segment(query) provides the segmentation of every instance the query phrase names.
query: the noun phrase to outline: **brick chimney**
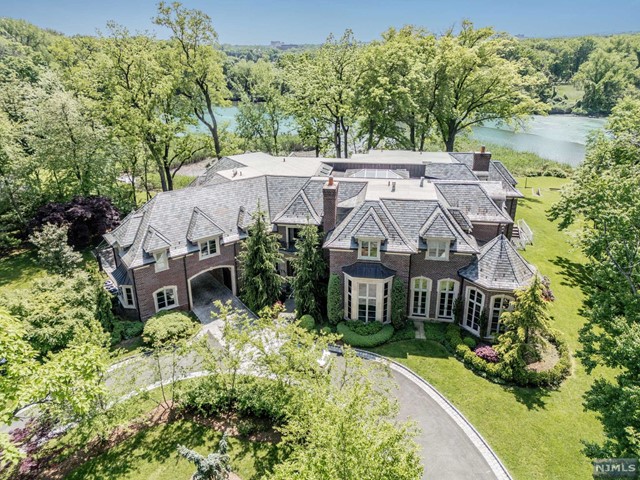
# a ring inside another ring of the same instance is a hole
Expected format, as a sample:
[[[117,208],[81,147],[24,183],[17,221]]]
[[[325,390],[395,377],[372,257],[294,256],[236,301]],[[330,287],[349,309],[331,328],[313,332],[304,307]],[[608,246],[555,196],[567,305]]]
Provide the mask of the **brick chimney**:
[[[489,169],[489,164],[491,157],[491,153],[486,151],[485,145],[481,145],[480,152],[474,152],[473,157],[473,164],[472,169],[474,172],[478,171],[482,171],[487,172]]]
[[[327,183],[323,187],[323,205],[324,213],[322,226],[325,233],[327,233],[335,227],[337,218],[337,213],[338,183],[334,181],[333,176],[329,176]]]

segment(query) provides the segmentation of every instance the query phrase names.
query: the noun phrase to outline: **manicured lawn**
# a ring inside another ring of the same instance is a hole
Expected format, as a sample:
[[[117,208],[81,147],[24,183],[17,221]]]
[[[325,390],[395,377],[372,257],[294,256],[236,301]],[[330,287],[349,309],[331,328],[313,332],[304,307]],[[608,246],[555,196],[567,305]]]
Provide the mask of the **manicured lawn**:
[[[177,453],[177,445],[182,444],[205,455],[217,450],[218,443],[221,437],[221,433],[190,421],[183,420],[161,425],[141,432],[102,455],[84,464],[65,478],[72,480],[78,479],[89,480],[140,480],[144,479],[163,480],[189,480],[195,469],[193,465]],[[252,442],[231,438],[229,442],[233,471],[245,480],[261,478],[277,457],[277,447],[269,443]]]
[[[574,479],[591,477],[590,461],[581,454],[581,440],[598,440],[601,435],[601,428],[594,415],[582,411],[582,396],[593,381],[593,376],[587,376],[579,361],[575,360],[572,374],[558,390],[528,389],[500,386],[475,375],[454,358],[438,342],[414,340],[390,344],[373,349],[378,353],[388,356],[405,364],[431,383],[453,403],[470,420],[492,447],[516,479]],[[575,280],[580,274],[581,254],[569,244],[569,235],[557,231],[556,226],[546,219],[545,210],[559,198],[559,192],[550,189],[560,187],[566,180],[546,177],[528,178],[526,190],[523,178],[518,186],[527,198],[519,204],[517,217],[525,219],[534,232],[536,242],[522,253],[528,261],[536,265],[543,274],[549,276],[556,301],[550,306],[556,328],[564,334],[573,353],[578,347],[578,331],[584,321],[578,314],[583,296]],[[533,197],[531,189],[541,188],[542,197]]]

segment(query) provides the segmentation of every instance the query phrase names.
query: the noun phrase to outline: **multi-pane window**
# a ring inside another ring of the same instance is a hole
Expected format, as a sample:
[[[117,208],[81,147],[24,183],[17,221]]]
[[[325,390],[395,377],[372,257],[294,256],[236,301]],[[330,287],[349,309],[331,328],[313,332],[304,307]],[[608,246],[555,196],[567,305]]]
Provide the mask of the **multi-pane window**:
[[[133,290],[132,286],[124,285],[120,287],[120,294],[121,302],[124,307],[134,307],[135,303],[134,302],[134,297]]]
[[[171,308],[177,305],[176,292],[175,287],[165,287],[155,293],[156,309],[157,311]]]
[[[488,334],[490,336],[494,336],[505,331],[505,328],[501,321],[501,315],[506,311],[510,311],[512,308],[512,303],[513,299],[511,297],[503,296],[497,296],[492,298],[491,313],[491,319]]]
[[[443,319],[452,320],[454,317],[454,305],[458,284],[455,280],[441,280],[438,285],[439,296],[438,301],[438,318]]]
[[[347,318],[350,319],[352,318],[352,281],[351,279],[347,279]]]
[[[155,272],[160,272],[169,269],[168,258],[168,253],[165,249],[165,251],[154,253],[155,265]]]
[[[449,243],[447,240],[431,239],[427,239],[427,251],[426,258],[434,260],[448,260],[449,252]]]
[[[465,326],[474,331],[478,332],[480,328],[480,321],[482,310],[484,306],[484,295],[478,290],[474,288],[469,288],[468,291],[467,306],[465,316]]]
[[[365,240],[361,239],[359,242],[359,250],[358,257],[361,259],[380,259],[380,254],[379,250],[380,242],[377,240]]]
[[[200,242],[200,259],[205,258],[217,255],[219,250],[218,249],[218,242],[217,237],[206,241]]]
[[[365,322],[375,321],[377,312],[377,284],[359,283],[358,286],[358,319]]]
[[[431,286],[431,282],[429,278],[419,277],[412,280],[412,316],[426,317],[428,315],[429,307],[429,302]]]
[[[389,288],[390,282],[385,282],[383,288],[383,308],[382,313],[383,321],[387,321],[388,320],[390,316],[389,311]]]

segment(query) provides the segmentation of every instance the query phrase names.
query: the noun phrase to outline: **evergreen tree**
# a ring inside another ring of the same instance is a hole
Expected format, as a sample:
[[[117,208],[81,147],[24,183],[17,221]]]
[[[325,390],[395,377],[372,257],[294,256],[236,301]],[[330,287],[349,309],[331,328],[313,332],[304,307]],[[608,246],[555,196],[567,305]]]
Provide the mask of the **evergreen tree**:
[[[391,297],[391,321],[395,329],[400,329],[404,327],[406,323],[406,289],[405,284],[400,278],[395,278],[392,284]]]
[[[242,298],[250,309],[257,312],[266,306],[270,306],[278,300],[281,291],[282,279],[277,270],[278,261],[282,258],[279,252],[280,244],[277,236],[269,231],[265,212],[258,205],[258,209],[253,216],[253,223],[248,229],[248,236],[242,247],[242,251],[239,256],[243,294]]]
[[[330,323],[335,325],[343,320],[344,316],[340,280],[339,276],[335,274],[331,274],[329,279],[327,293],[327,315]]]
[[[192,475],[192,480],[225,480],[229,478],[229,474],[231,470],[230,463],[230,457],[228,454],[227,434],[225,433],[219,443],[218,452],[210,454],[206,457],[203,456],[194,451],[189,449],[182,445],[178,445],[178,452],[186,459],[195,464],[196,468],[196,472]]]
[[[517,291],[513,311],[503,313],[501,319],[507,330],[499,337],[496,349],[503,357],[505,362],[515,367],[523,367],[531,360],[538,357],[538,352],[543,343],[543,338],[550,328],[550,319],[547,309],[547,300],[545,300],[545,292],[546,288],[538,276],[535,276],[532,282],[529,286]]]
[[[297,257],[294,261],[294,277],[292,281],[295,295],[295,304],[298,315],[300,316],[308,314],[313,316],[317,320],[320,316],[321,288],[319,288],[324,274],[325,265],[320,246],[320,237],[318,229],[315,225],[307,225],[301,231],[298,239],[296,243],[297,253]]]

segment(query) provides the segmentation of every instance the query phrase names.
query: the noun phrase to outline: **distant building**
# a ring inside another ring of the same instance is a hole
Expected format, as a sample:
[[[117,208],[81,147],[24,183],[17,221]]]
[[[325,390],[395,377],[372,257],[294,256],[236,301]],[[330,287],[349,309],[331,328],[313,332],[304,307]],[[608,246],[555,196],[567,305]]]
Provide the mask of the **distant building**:
[[[280,41],[271,41],[270,44],[271,47],[276,49],[283,50],[287,50],[299,47],[301,45],[295,44],[285,44],[284,42]]]

